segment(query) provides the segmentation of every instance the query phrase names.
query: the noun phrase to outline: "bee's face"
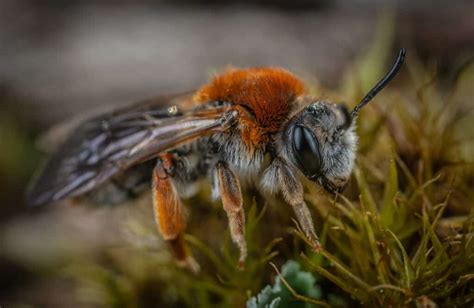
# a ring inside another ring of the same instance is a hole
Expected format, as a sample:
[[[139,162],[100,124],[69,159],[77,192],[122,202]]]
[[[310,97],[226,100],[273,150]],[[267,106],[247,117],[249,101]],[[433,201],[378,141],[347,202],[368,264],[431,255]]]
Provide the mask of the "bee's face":
[[[311,103],[293,117],[289,122],[284,133],[284,138],[288,159],[309,179],[317,182],[331,192],[339,192],[343,190],[349,178],[354,162],[356,147],[356,137],[350,115],[344,105],[318,101]]]

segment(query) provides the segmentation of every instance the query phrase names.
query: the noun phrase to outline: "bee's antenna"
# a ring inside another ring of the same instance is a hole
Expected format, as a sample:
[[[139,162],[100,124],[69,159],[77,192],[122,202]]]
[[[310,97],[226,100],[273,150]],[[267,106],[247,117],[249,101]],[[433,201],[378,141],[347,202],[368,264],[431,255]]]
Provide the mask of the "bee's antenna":
[[[358,115],[359,111],[377,95],[398,73],[404,61],[406,50],[403,48],[401,48],[396,59],[389,72],[372,88],[354,109],[351,113],[351,118],[354,120]]]

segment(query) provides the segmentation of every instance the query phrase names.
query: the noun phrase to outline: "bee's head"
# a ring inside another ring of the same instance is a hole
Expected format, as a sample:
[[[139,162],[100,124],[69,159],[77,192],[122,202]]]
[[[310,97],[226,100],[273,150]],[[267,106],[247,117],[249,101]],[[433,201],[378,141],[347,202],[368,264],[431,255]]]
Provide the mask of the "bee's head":
[[[354,164],[357,141],[357,137],[354,130],[355,122],[359,112],[397,73],[403,62],[406,50],[401,49],[395,62],[390,71],[373,87],[350,114],[347,107],[341,104],[335,104],[322,101],[313,101],[290,119],[283,133],[283,138],[288,158],[308,179],[317,182],[330,192],[341,192],[348,181]]]
[[[318,101],[307,106],[293,117],[288,124],[284,133],[284,140],[289,160],[309,179],[317,182],[331,192],[338,192],[342,191],[349,178],[353,167],[355,156],[357,138],[355,134],[352,119],[345,105]]]

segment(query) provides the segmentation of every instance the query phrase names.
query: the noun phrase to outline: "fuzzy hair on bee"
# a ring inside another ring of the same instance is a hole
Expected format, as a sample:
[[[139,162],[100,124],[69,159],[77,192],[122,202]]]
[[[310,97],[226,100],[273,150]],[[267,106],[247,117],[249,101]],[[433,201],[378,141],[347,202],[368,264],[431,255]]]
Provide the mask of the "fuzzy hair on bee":
[[[178,263],[198,272],[199,267],[186,246],[183,237],[186,226],[183,200],[197,193],[197,182],[207,178],[211,184],[213,198],[220,200],[227,215],[231,237],[240,251],[239,266],[243,268],[247,254],[247,247],[245,239],[245,219],[241,183],[251,184],[266,195],[280,195],[291,206],[301,228],[316,251],[321,248],[308,207],[305,202],[303,188],[300,178],[304,177],[322,186],[330,193],[341,193],[350,177],[354,164],[357,147],[355,123],[360,111],[376,94],[382,90],[399,71],[405,56],[405,50],[401,49],[395,62],[388,73],[377,83],[350,113],[344,104],[336,104],[308,94],[306,85],[293,74],[283,69],[270,67],[239,69],[231,69],[217,76],[194,93],[184,95],[160,97],[91,118],[78,126],[69,137],[52,155],[29,189],[27,199],[33,207],[69,198],[93,194],[105,189],[124,187],[130,190],[146,177],[151,186],[153,210],[158,231],[169,244]]]

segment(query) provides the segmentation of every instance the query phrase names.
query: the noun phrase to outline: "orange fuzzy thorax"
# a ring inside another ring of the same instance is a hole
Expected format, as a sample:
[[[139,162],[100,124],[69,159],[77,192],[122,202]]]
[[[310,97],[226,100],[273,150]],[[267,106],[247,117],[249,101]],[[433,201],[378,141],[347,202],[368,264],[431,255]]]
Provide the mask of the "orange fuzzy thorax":
[[[247,145],[254,147],[268,139],[268,134],[277,132],[290,112],[295,98],[305,93],[305,88],[303,83],[292,74],[285,70],[278,68],[251,68],[247,69],[231,69],[216,77],[208,84],[202,87],[196,94],[194,98],[196,102],[220,101],[233,103],[241,113],[241,126],[247,129],[242,129],[242,137]],[[244,109],[249,109],[255,118],[245,115]]]

